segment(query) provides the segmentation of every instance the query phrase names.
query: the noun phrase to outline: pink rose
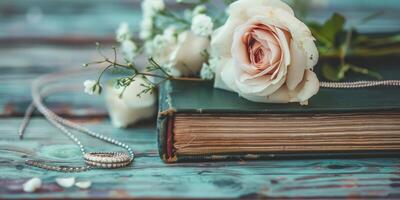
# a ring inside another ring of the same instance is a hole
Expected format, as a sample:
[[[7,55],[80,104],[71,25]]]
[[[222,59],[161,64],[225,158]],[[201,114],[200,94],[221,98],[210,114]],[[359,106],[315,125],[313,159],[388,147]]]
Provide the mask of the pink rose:
[[[252,101],[267,103],[278,103],[299,102],[305,105],[310,98],[319,91],[319,81],[312,69],[318,60],[318,52],[309,28],[294,16],[293,11],[288,5],[279,0],[239,0],[229,6],[229,17],[226,23],[214,33],[212,41],[212,54],[220,59],[220,64],[216,70],[215,87],[237,92],[241,96]]]

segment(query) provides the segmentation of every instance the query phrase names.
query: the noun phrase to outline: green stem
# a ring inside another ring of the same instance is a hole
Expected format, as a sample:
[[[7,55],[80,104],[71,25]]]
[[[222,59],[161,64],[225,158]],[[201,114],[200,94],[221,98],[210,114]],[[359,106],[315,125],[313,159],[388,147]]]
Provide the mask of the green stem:
[[[112,65],[107,66],[105,69],[103,69],[98,78],[97,82],[100,83],[101,79],[105,72],[111,68],[111,67],[115,67]]]
[[[360,67],[353,65],[349,65],[351,71],[353,71],[353,72],[369,76],[374,78],[380,80],[383,78],[380,74],[374,71],[370,70],[366,68]]]
[[[180,18],[176,16],[172,13],[168,11],[162,10],[164,11],[160,11],[159,13],[160,15],[165,17],[170,18],[178,22],[186,25],[191,25],[189,24],[191,23],[186,20]]]
[[[150,63],[155,66],[165,75],[169,78],[173,77],[162,68],[164,67],[162,67],[155,61],[153,57],[150,57],[149,60]]]

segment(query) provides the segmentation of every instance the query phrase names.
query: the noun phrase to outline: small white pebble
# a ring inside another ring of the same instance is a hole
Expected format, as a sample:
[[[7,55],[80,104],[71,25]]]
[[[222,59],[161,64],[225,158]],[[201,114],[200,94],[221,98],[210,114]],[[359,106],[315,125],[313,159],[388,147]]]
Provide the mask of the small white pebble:
[[[73,177],[69,177],[71,178],[56,178],[55,180],[58,185],[64,188],[68,188],[72,187],[75,183],[75,178]]]
[[[34,192],[41,187],[42,183],[41,179],[39,178],[33,178],[29,180],[23,184],[23,188],[24,192],[28,192],[30,193]]]
[[[76,182],[75,185],[76,186],[81,189],[86,189],[90,188],[92,184],[91,181],[79,181],[81,182]]]

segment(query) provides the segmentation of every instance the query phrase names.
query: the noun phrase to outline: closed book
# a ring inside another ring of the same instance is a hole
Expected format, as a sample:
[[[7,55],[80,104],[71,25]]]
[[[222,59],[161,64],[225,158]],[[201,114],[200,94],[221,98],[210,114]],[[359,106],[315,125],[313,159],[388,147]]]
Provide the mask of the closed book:
[[[238,160],[250,160],[293,157],[304,157],[308,158],[317,157],[344,156],[399,155],[400,149],[400,93],[399,88],[391,87],[364,88],[354,89],[326,89],[322,88],[318,94],[310,100],[308,106],[302,106],[297,103],[287,104],[268,104],[251,102],[240,97],[235,93],[213,88],[213,83],[204,81],[168,81],[160,87],[158,126],[158,134],[159,152],[162,159],[167,163],[195,161]]]

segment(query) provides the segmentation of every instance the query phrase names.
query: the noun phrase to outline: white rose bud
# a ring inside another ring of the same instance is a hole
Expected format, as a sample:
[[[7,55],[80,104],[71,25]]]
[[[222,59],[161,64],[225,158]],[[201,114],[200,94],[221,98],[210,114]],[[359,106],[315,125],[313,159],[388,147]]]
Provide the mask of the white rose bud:
[[[174,50],[170,55],[169,63],[177,70],[179,71],[182,76],[198,75],[201,69],[203,64],[206,60],[203,55],[204,50],[208,49],[210,44],[209,39],[205,37],[199,36],[190,31],[187,31],[180,34],[178,38],[178,42]]]
[[[155,94],[148,93],[144,94],[140,97],[136,96],[144,89],[140,84],[145,84],[144,80],[140,78],[136,78],[126,89],[121,99],[120,96],[123,88],[117,89],[111,85],[106,87],[106,92],[105,94],[106,102],[110,117],[113,125],[118,128],[125,128],[141,120],[151,118],[156,111],[156,103],[157,99]]]

